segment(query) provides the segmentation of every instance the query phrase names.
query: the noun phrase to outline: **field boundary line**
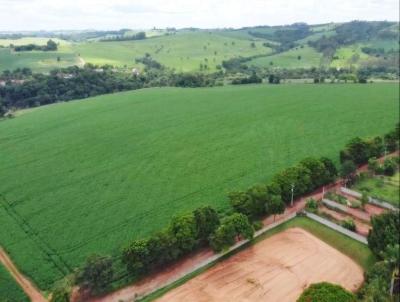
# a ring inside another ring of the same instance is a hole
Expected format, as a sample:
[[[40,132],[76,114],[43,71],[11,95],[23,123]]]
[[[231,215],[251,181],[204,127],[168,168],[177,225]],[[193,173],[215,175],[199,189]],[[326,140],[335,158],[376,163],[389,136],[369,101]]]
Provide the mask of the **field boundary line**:
[[[47,302],[47,300],[42,294],[39,289],[37,289],[31,281],[20,272],[11,259],[0,245],[0,261],[9,272],[11,275],[20,286],[26,294],[31,300],[33,302]]]
[[[25,234],[29,239],[30,237],[32,241],[43,254],[43,256],[50,261],[59,272],[63,275],[70,273],[72,270],[69,266],[59,254],[42,238],[38,234],[29,224],[13,207],[5,198],[4,196],[0,195],[0,205],[3,204],[5,212],[14,220],[16,224]]]
[[[364,237],[345,228],[326,219],[312,213],[305,211],[305,215],[309,218],[332,229],[349,237],[353,239],[366,245],[368,245],[368,243],[367,238]]]

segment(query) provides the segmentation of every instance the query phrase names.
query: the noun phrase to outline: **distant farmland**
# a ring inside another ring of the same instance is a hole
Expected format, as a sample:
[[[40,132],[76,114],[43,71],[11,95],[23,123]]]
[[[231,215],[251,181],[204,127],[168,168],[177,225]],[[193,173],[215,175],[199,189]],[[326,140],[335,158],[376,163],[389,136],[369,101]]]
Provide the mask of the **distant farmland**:
[[[398,84],[390,84],[304,85],[267,85],[188,89],[170,88],[141,90],[102,96],[86,100],[41,107],[20,114],[17,118],[0,121],[0,224],[4,230],[0,234],[0,241],[19,267],[43,289],[49,288],[54,281],[81,264],[90,253],[117,255],[116,250],[134,238],[141,238],[165,226],[173,215],[191,210],[201,205],[211,204],[223,212],[228,208],[226,193],[235,189],[243,189],[252,184],[266,181],[276,172],[308,156],[327,156],[338,162],[338,152],[349,139],[357,135],[364,137],[381,134],[392,129],[398,118]]]

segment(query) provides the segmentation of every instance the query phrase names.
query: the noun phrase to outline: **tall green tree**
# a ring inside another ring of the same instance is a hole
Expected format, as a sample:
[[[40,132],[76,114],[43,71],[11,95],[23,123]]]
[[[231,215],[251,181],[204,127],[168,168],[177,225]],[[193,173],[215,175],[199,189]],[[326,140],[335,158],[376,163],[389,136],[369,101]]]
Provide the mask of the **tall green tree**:
[[[87,259],[86,263],[83,268],[80,272],[77,278],[77,281],[81,288],[82,289],[88,289],[91,293],[96,294],[100,294],[106,291],[109,286],[114,274],[112,264],[112,258],[108,257],[96,255],[92,255]]]
[[[176,239],[176,243],[180,250],[184,253],[192,251],[198,243],[198,236],[196,222],[193,214],[187,214],[189,215],[178,216],[173,218],[169,226],[169,230]]]
[[[202,243],[206,243],[209,237],[216,229],[219,226],[220,222],[218,214],[213,208],[209,206],[205,206],[197,209],[193,212],[197,230],[197,236]]]

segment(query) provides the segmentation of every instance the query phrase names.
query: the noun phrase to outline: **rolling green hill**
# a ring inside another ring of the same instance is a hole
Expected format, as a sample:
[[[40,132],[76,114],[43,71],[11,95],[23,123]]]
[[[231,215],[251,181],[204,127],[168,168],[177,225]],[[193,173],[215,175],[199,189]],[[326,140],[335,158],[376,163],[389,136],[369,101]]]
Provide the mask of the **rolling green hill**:
[[[86,63],[100,64],[109,64],[119,67],[144,67],[135,62],[135,58],[142,57],[148,54],[165,66],[182,72],[214,72],[223,61],[238,57],[248,58],[247,65],[263,68],[287,68],[334,67],[339,68],[380,67],[392,67],[398,65],[399,35],[398,23],[382,22],[333,23],[317,25],[296,24],[284,26],[261,26],[238,29],[212,29],[208,30],[192,29],[184,29],[175,31],[159,30],[147,30],[147,39],[141,40],[100,42],[101,39],[115,37],[115,33],[98,32],[76,41],[54,40],[60,44],[59,51],[50,53],[25,52],[16,54],[6,48],[11,43],[18,45],[31,43],[42,44],[49,38],[29,37],[14,40],[0,39],[0,46],[6,47],[0,50],[0,71],[20,67],[29,67],[36,71],[46,72],[54,68]],[[364,52],[365,46],[374,52],[384,50],[381,56],[377,58],[375,54]],[[122,38],[134,34],[138,31],[123,31]],[[57,62],[57,56],[61,56],[61,61]],[[297,61],[298,55],[303,58]]]
[[[313,48],[308,46],[302,47],[297,47],[284,52],[269,56],[265,56],[253,59],[248,64],[261,67],[270,67],[289,68],[287,69],[296,68],[303,68],[320,67],[322,58],[322,54],[318,52]]]
[[[391,129],[399,117],[398,84],[340,85],[300,85],[257,85],[188,89],[172,88],[146,89],[97,97],[90,99],[41,107],[24,112],[14,119],[0,121],[0,224],[2,228],[0,240],[18,266],[43,289],[48,289],[53,282],[83,263],[87,256],[93,253],[117,255],[120,248],[134,238],[142,238],[164,227],[173,215],[192,210],[201,205],[213,205],[222,212],[229,207],[226,195],[230,190],[243,189],[255,183],[267,181],[274,173],[308,156],[327,156],[338,162],[338,152],[349,139],[357,135],[364,137],[381,134]]]
[[[95,42],[74,44],[73,51],[79,54],[87,62],[97,64],[109,64],[117,66],[122,66],[126,65],[130,67],[138,66],[134,58],[143,57],[147,52],[156,60],[167,67],[174,68],[178,71],[200,71],[200,64],[209,66],[207,71],[216,71],[216,66],[221,64],[223,60],[226,60],[238,56],[251,56],[270,53],[271,49],[263,46],[261,41],[254,42],[254,48],[249,40],[228,37],[210,32],[189,32],[172,35],[163,36],[137,41]]]

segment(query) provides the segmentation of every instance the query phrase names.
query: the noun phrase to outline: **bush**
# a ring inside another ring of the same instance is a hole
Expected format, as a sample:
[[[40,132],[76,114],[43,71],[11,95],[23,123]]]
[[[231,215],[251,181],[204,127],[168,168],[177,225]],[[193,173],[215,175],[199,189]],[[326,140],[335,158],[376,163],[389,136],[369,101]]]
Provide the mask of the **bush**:
[[[257,231],[263,228],[263,224],[262,221],[255,221],[257,222],[253,222],[252,227],[253,225],[254,230]]]
[[[316,213],[318,209],[318,204],[316,200],[311,198],[312,199],[308,199],[306,203],[306,210],[313,213]]]
[[[385,175],[389,176],[393,176],[395,173],[397,168],[397,164],[396,164],[395,160],[394,160],[390,158],[386,158],[383,164],[383,171]]]
[[[340,286],[331,284],[326,282],[317,283],[310,286],[305,290],[297,301],[298,302],[356,302],[356,297],[350,292],[344,289]]]
[[[353,220],[351,219],[347,219],[343,221],[342,220],[341,226],[351,231],[355,232],[356,230],[356,226]]]

